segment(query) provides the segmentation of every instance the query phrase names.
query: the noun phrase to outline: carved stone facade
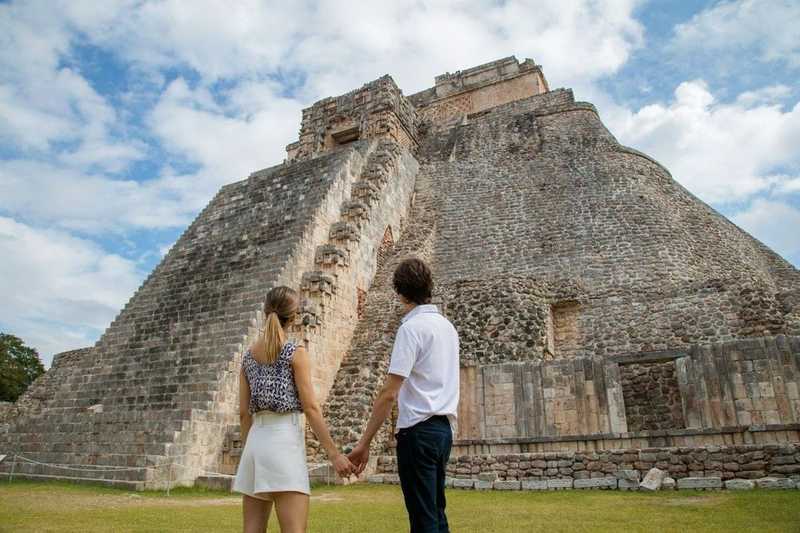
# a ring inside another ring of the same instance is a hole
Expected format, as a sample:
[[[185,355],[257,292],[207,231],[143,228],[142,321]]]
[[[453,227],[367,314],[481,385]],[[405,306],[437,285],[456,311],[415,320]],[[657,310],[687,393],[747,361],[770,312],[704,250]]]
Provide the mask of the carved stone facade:
[[[240,359],[262,320],[258,310],[269,287],[284,283],[302,291],[305,302],[292,334],[307,345],[314,361],[313,379],[335,438],[344,447],[357,441],[385,375],[400,311],[391,283],[395,265],[412,254],[430,263],[436,283],[434,301],[455,324],[461,339],[461,403],[451,471],[454,485],[512,487],[525,485],[591,486],[629,470],[664,464],[675,477],[743,477],[736,471],[799,478],[793,458],[800,428],[800,272],[682,188],[658,162],[617,142],[589,103],[576,102],[568,89],[551,90],[534,61],[507,58],[436,78],[436,86],[406,98],[388,75],[343,96],[321,100],[303,111],[299,140],[287,147],[288,161],[222,188],[140,288],[94,347],[62,355],[15,405],[0,407],[0,453],[18,454],[43,463],[110,467],[72,476],[141,488],[193,483],[204,471],[234,472],[238,455],[237,397]],[[373,441],[381,475],[394,476],[388,423]],[[22,476],[65,476],[45,466],[27,463],[16,468]],[[309,431],[311,461],[324,460]],[[8,461],[0,464],[0,475],[9,473]]]
[[[386,138],[409,150],[415,150],[418,144],[417,117],[415,109],[389,76],[385,76],[351,92],[334,98],[327,98],[315,103],[312,107],[303,110],[299,140],[287,146],[287,158],[289,162],[309,159],[360,139]]]

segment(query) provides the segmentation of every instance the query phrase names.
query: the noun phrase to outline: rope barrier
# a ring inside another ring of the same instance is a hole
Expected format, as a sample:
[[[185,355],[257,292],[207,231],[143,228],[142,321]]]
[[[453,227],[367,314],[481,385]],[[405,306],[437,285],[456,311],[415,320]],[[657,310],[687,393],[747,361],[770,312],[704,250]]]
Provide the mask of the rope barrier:
[[[168,468],[168,482],[166,491],[168,496],[170,495],[173,471],[173,467],[188,468],[194,468],[185,464],[176,462],[172,458],[169,462],[152,466],[130,467],[107,465],[69,465],[58,463],[48,463],[39,461],[17,454],[12,454],[12,467],[9,476],[9,482],[13,481],[16,464],[18,459],[22,462],[55,469],[60,470],[71,471],[95,474],[117,472],[146,471],[156,471],[163,468]],[[211,476],[230,476],[230,474],[226,474],[219,472],[211,471],[200,468],[195,470],[204,475]],[[328,463],[312,463],[306,466],[311,470],[325,465]],[[331,485],[331,478],[329,470],[326,475],[326,483]],[[101,478],[85,478],[93,480],[104,480]]]
[[[57,469],[64,470],[87,472],[124,472],[129,471],[156,470],[162,466],[127,467],[108,465],[68,465],[56,463],[47,463],[34,460],[17,454],[15,457],[25,462]]]

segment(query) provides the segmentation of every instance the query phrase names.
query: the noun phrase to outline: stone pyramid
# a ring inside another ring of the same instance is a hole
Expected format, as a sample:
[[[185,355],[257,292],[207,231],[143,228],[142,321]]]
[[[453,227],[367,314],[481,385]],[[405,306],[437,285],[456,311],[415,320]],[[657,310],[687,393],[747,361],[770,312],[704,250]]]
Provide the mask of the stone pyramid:
[[[682,188],[658,161],[616,142],[591,104],[575,101],[571,90],[550,90],[539,65],[510,57],[436,78],[434,87],[405,97],[388,75],[342,96],[321,100],[303,111],[299,140],[287,146],[287,161],[222,188],[143,284],[94,347],[58,355],[51,369],[0,416],[0,453],[19,455],[14,475],[77,478],[145,488],[192,483],[209,472],[233,473],[238,457],[237,379],[241,356],[262,319],[258,310],[268,289],[281,283],[301,289],[307,301],[292,333],[308,345],[314,361],[314,382],[337,441],[345,446],[357,440],[384,375],[399,316],[390,277],[398,261],[413,254],[430,262],[436,281],[435,301],[458,328],[462,343],[460,416],[450,472],[453,486],[540,487],[622,485],[621,473],[661,466],[674,477],[800,477],[797,454],[800,435],[800,271]],[[395,480],[388,423],[374,444],[378,479]],[[309,456],[323,460],[309,431]],[[12,466],[4,461],[0,473],[8,475]]]

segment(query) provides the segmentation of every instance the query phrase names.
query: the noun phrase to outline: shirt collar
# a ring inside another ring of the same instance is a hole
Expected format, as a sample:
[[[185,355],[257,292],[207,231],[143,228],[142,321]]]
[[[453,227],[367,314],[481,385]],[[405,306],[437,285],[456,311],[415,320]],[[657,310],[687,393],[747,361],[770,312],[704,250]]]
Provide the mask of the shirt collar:
[[[437,306],[433,304],[421,304],[423,305],[418,305],[401,318],[401,323],[405,323],[407,321],[411,318],[419,314],[426,313],[439,313]]]

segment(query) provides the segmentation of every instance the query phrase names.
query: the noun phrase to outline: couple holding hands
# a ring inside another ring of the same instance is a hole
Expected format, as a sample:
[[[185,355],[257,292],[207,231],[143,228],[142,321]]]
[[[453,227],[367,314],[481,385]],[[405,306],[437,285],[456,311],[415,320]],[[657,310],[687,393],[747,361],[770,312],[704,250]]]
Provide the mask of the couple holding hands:
[[[286,329],[299,309],[299,299],[295,291],[285,286],[270,290],[265,302],[266,328],[244,355],[240,380],[240,430],[245,444],[232,490],[243,494],[244,531],[263,533],[274,505],[282,533],[305,532],[307,525],[310,489],[306,458],[303,413],[338,474],[343,477],[363,472],[368,462],[370,443],[391,412],[394,403],[398,402],[398,417],[396,431],[398,472],[412,532],[448,532],[444,486],[459,398],[459,341],[455,327],[430,303],[433,286],[431,272],[422,260],[412,258],[402,262],[394,272],[393,285],[405,312],[396,335],[387,376],[375,402],[366,428],[356,447],[347,455],[340,453],[329,433],[311,383],[310,357],[304,347],[287,340]]]

